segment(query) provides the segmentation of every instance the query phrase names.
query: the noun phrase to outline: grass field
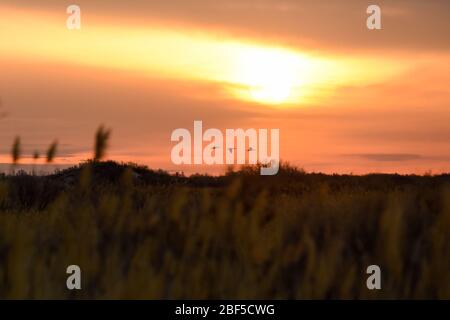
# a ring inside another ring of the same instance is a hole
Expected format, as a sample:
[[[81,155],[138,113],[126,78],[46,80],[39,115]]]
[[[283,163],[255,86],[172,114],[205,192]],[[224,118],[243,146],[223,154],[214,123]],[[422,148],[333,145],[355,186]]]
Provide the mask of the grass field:
[[[0,178],[0,298],[140,298],[144,299],[189,298],[274,298],[314,299],[335,298],[450,298],[450,176],[405,176],[393,175],[335,176],[307,173],[285,165],[277,176],[260,176],[256,168],[249,168],[220,177],[196,176],[176,176],[142,167],[111,162],[91,162],[48,176],[34,176],[21,173]],[[82,290],[69,291],[66,287],[66,267],[72,264],[80,265],[82,272]],[[366,267],[372,264],[380,265],[382,273],[382,290],[368,290],[366,286]]]

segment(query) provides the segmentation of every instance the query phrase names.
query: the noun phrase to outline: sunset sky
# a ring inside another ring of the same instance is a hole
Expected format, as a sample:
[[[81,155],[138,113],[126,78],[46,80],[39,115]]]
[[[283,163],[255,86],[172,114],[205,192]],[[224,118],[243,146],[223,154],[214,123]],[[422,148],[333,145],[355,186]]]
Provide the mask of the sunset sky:
[[[75,2],[34,0],[0,0],[0,96],[6,117],[0,120],[0,163],[11,162],[10,151],[14,137],[20,135],[25,154],[22,163],[32,162],[31,155],[36,148],[42,153],[56,137],[60,144],[57,163],[70,164],[91,157],[94,133],[101,123],[113,130],[107,158],[140,163],[155,168],[178,170],[170,161],[171,132],[178,127],[193,130],[193,120],[202,120],[205,128],[280,128],[280,158],[310,171],[347,173],[392,172],[405,173],[450,172],[450,0],[373,1],[229,0],[112,1],[84,0]],[[367,30],[368,4],[379,4],[382,14],[382,30]],[[75,3],[81,7],[81,30],[68,30],[66,7]],[[202,166],[184,169],[189,172],[216,172],[214,168]]]

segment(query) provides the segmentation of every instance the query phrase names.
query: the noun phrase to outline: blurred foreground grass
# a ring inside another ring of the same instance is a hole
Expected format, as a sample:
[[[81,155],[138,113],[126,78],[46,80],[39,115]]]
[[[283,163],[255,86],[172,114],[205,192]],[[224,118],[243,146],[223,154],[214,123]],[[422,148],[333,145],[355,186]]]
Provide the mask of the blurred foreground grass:
[[[337,176],[310,174],[285,166],[277,176],[259,176],[256,168],[250,168],[221,177],[196,176],[192,177],[174,176],[132,165],[123,165],[111,162],[92,162],[49,176],[42,177],[20,174],[0,177],[0,298],[136,298],[140,299],[193,298],[292,298],[296,299],[353,298],[450,298],[450,176],[399,176],[395,175]],[[72,264],[80,265],[82,272],[82,291],[66,290],[66,267]],[[382,272],[382,290],[369,291],[366,287],[366,267],[372,264],[380,265]]]

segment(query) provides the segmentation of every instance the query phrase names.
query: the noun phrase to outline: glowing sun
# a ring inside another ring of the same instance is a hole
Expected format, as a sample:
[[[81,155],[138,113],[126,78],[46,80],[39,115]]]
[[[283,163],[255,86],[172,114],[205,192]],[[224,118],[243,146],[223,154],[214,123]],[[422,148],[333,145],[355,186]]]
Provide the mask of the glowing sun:
[[[241,56],[241,60],[239,68],[239,80],[247,89],[247,99],[267,104],[280,104],[288,102],[291,98],[293,89],[301,84],[302,77],[299,69],[302,62],[300,58],[285,52],[273,50],[259,50],[258,49],[245,51]]]

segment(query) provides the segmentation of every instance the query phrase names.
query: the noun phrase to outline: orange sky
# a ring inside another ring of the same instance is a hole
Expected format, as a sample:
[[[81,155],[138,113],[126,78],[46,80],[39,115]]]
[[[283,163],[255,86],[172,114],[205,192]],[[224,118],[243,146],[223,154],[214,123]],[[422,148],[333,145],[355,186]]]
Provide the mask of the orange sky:
[[[114,129],[108,157],[118,160],[131,161],[171,170],[179,169],[170,162],[171,132],[178,127],[192,129],[193,120],[202,120],[205,128],[280,128],[280,158],[311,171],[350,173],[387,172],[416,173],[449,171],[450,163],[450,3],[446,1],[377,1],[382,10],[382,30],[368,31],[365,25],[367,1],[321,1],[271,0],[218,2],[199,0],[161,2],[135,1],[128,2],[78,1],[82,14],[82,29],[70,31],[66,27],[66,7],[57,1],[2,1],[0,8],[0,96],[8,116],[0,120],[0,162],[7,164],[13,137],[21,135],[25,158],[38,148],[43,152],[48,144],[56,138],[60,141],[59,163],[75,163],[90,156],[95,130],[101,122]],[[217,172],[217,167],[182,168],[188,172],[200,171]]]

